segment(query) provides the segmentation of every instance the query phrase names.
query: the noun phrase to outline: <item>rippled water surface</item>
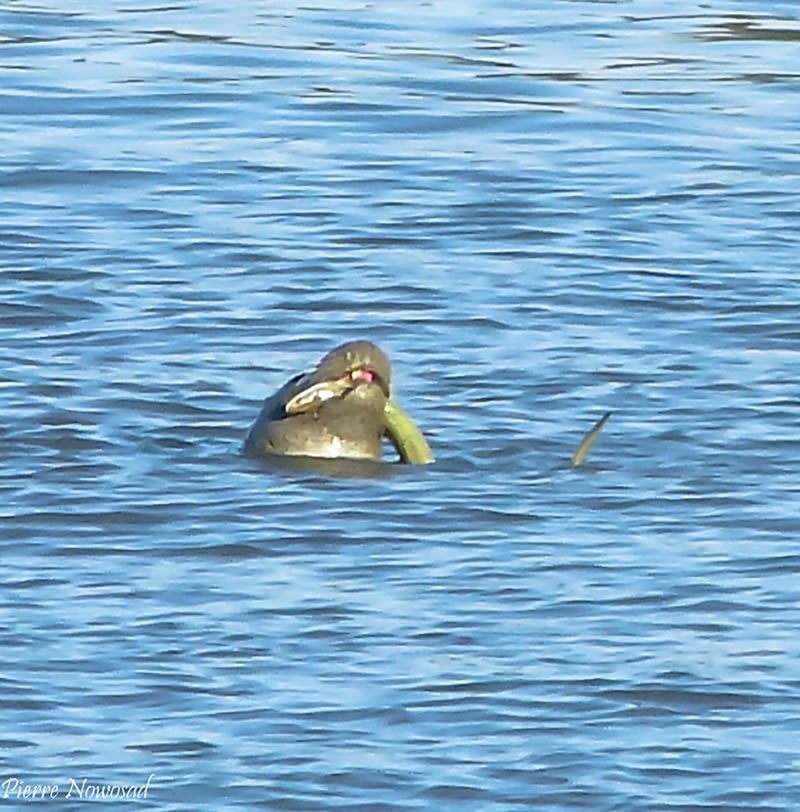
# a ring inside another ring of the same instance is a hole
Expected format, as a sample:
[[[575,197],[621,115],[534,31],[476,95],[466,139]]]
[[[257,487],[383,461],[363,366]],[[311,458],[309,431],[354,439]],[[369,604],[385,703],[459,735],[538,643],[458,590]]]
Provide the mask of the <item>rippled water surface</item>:
[[[20,805],[25,785],[58,784],[56,807],[79,785],[149,785],[138,806],[157,809],[418,810],[467,809],[715,810],[800,808],[800,439],[800,14],[795,3],[499,2],[152,2],[0,3],[0,493],[1,799]],[[430,467],[376,465],[315,468],[245,459],[239,446],[264,397],[342,340],[369,337],[392,355],[396,398],[424,428],[438,459]],[[614,413],[585,467],[564,467],[581,434],[606,410]]]

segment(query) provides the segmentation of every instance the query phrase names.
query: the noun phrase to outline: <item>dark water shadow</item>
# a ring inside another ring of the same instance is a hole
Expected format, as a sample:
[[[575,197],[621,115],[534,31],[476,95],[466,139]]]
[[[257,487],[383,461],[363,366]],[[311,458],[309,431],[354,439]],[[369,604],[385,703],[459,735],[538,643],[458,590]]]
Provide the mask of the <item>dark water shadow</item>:
[[[268,473],[293,476],[300,474],[308,474],[335,479],[388,479],[406,474],[412,471],[419,473],[431,466],[415,466],[394,462],[342,459],[332,459],[296,456],[269,455],[250,459],[253,465]]]
[[[722,19],[704,23],[693,32],[693,36],[697,39],[709,42],[717,42],[731,40],[790,41],[800,40],[800,29],[796,18],[763,17],[754,15],[732,15],[727,19]]]

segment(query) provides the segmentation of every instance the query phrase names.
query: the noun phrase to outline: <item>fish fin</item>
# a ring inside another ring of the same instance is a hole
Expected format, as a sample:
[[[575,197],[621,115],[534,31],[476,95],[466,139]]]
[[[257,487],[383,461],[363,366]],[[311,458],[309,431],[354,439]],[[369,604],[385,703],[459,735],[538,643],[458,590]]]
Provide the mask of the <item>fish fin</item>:
[[[608,411],[599,419],[588,433],[583,438],[571,458],[570,462],[573,467],[581,466],[603,427],[612,413]]]

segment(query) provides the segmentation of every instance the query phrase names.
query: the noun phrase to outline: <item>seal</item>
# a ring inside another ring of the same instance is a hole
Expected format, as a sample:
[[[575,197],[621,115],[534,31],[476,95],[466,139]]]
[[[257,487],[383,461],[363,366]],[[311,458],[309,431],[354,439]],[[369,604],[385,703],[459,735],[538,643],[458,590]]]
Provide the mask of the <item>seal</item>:
[[[325,355],[311,372],[294,376],[274,394],[267,398],[244,443],[243,451],[250,456],[282,455],[333,459],[380,460],[384,437],[391,441],[402,463],[427,464],[433,462],[433,456],[425,438],[409,415],[390,398],[391,365],[385,353],[372,342],[361,340],[342,344]],[[602,416],[584,437],[570,459],[570,465],[576,468],[581,466],[610,415],[610,411]]]
[[[244,452],[250,456],[280,455],[375,460],[381,459],[383,436],[390,438],[403,462],[424,463],[433,459],[426,442],[412,420],[390,400],[391,364],[385,353],[372,342],[361,340],[342,344],[325,355],[311,372],[294,376],[265,402],[244,443]]]

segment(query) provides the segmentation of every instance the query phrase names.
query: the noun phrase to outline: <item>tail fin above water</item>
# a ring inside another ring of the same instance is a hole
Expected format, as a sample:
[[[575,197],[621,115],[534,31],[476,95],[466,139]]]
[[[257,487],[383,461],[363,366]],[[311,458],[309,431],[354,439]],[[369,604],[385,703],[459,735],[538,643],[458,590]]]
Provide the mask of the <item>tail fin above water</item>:
[[[608,411],[599,419],[588,433],[583,438],[571,458],[570,462],[573,467],[581,466],[603,427],[612,413]]]

